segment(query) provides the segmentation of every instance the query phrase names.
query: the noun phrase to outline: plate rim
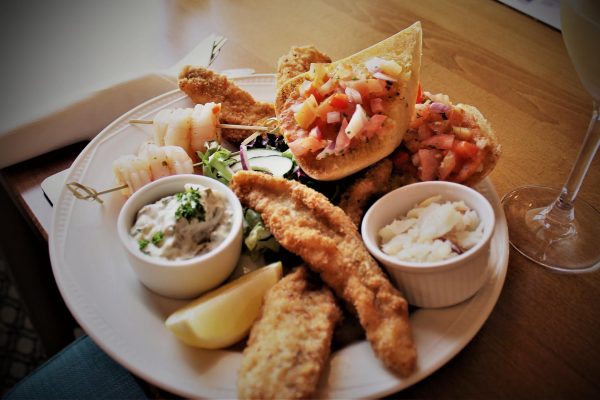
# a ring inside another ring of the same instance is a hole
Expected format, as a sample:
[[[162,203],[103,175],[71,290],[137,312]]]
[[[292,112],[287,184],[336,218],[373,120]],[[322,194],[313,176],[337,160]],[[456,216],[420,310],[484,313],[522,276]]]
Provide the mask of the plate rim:
[[[65,219],[60,217],[70,214],[75,204],[75,200],[67,189],[63,188],[53,209],[52,224],[49,236],[49,252],[54,278],[67,307],[84,330],[105,352],[131,372],[152,384],[178,395],[197,397],[198,393],[191,393],[156,377],[150,376],[131,361],[126,354],[121,351],[124,345],[112,345],[109,340],[120,342],[119,337],[106,338],[107,331],[100,332],[90,324],[92,319],[83,315],[90,311],[90,305],[76,301],[85,295],[78,292],[63,269],[67,268],[59,264],[62,260],[58,231]],[[494,308],[500,296],[507,274],[509,250],[508,229],[498,194],[490,180],[486,178],[481,185],[485,186],[493,200],[492,205],[496,214],[496,225],[493,236],[499,235],[503,245],[498,248],[498,259],[494,269],[495,273],[486,284],[494,283],[484,305],[485,309],[479,310],[478,317],[469,324],[468,334],[461,336],[460,341],[441,357],[435,361],[434,365],[424,370],[417,369],[409,378],[386,381],[387,385],[378,389],[368,390],[359,396],[384,396],[407,388],[431,375],[462,351],[484,325]],[[150,107],[157,111],[163,101],[172,102],[182,101],[187,96],[177,88],[146,101],[117,118],[90,141],[73,162],[65,181],[75,180],[84,173],[91,162],[96,148],[108,136],[117,134],[127,122],[131,115],[135,115]],[[232,78],[243,87],[244,83],[273,85],[275,78],[275,74],[258,74]],[[220,389],[211,390],[207,387],[206,396],[222,396]],[[457,319],[450,326],[456,325],[461,320]],[[472,300],[467,300],[466,304],[473,304]],[[340,397],[339,393],[333,392],[336,397]],[[472,299],[476,297],[482,292],[478,292]],[[348,397],[346,392],[341,397]],[[64,199],[69,195],[71,199]],[[466,308],[461,314],[466,313]]]

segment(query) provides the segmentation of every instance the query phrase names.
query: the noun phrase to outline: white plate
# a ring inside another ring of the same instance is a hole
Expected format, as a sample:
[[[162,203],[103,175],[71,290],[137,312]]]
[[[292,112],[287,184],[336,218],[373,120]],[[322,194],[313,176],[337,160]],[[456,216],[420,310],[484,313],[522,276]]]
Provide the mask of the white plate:
[[[180,396],[229,398],[236,397],[236,376],[241,360],[241,353],[233,351],[211,351],[190,348],[180,343],[163,325],[165,318],[183,303],[155,295],[140,284],[134,275],[120,246],[116,232],[116,219],[124,199],[118,192],[104,196],[104,205],[75,199],[68,190],[63,189],[55,206],[49,244],[54,275],[66,303],[81,326],[110,356],[141,378]],[[507,270],[509,249],[507,227],[498,196],[488,179],[477,188],[489,199],[495,209],[497,222],[493,238],[489,280],[475,296],[459,305],[442,309],[419,309],[411,314],[411,321],[418,350],[418,369],[408,379],[399,379],[386,370],[375,356],[367,342],[357,342],[332,354],[330,365],[322,380],[319,395],[323,397],[346,398],[353,397],[378,397],[401,390],[427,377],[456,355],[475,335],[489,316],[500,294]],[[66,181],[78,181],[100,190],[114,186],[111,163],[118,156],[137,152],[139,145],[151,137],[151,127],[129,125],[128,119],[151,119],[160,109],[193,106],[188,97],[177,90],[146,102],[118,119],[103,131],[85,148],[72,165]],[[235,80],[259,100],[272,101],[274,94],[274,75],[256,75]]]

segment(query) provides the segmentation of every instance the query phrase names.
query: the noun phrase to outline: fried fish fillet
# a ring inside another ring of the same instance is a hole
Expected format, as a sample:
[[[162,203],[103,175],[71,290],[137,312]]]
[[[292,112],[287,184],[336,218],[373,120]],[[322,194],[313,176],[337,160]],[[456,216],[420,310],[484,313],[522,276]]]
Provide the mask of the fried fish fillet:
[[[267,292],[264,298],[261,312],[250,333],[248,344],[244,351],[237,384],[239,398],[284,399],[309,398],[314,396],[321,373],[329,357],[332,337],[335,325],[341,317],[341,313],[330,290],[322,285],[316,286],[310,281],[307,269],[301,266],[283,278]]]
[[[240,88],[226,77],[202,67],[188,66],[183,67],[178,80],[179,88],[189,96],[195,104],[204,104],[210,102],[221,103],[220,122],[228,124],[249,125],[262,125],[265,120],[275,116],[273,104],[257,101],[247,92]],[[221,133],[223,138],[233,144],[238,145],[246,138],[251,135],[254,131],[246,130],[222,129]]]
[[[231,187],[243,204],[259,212],[276,239],[287,250],[298,255],[315,271],[319,273],[323,281],[356,310],[360,322],[375,353],[389,369],[402,376],[408,376],[414,369],[416,362],[416,348],[412,338],[408,313],[408,304],[399,291],[395,289],[366,249],[354,224],[340,208],[332,205],[325,196],[298,182],[273,177],[263,173],[239,170],[233,177]]]
[[[278,61],[276,78],[277,76],[277,87],[279,87],[288,80],[309,70],[311,63],[332,63],[330,57],[319,51],[313,46],[309,45],[310,46],[292,47],[289,52],[281,57]]]
[[[386,158],[367,168],[363,176],[358,177],[342,194],[338,205],[350,218],[357,227],[360,227],[361,221],[368,203],[374,196],[380,195],[389,191],[391,174],[393,169],[392,161]]]

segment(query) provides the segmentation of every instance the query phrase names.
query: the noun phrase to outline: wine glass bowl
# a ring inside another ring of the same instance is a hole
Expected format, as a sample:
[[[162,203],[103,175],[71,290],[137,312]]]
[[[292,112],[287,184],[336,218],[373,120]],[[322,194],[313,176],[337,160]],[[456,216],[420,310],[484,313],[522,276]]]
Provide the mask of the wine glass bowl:
[[[570,58],[584,87],[593,98],[593,112],[585,137],[576,160],[566,181],[561,189],[556,189],[534,185],[525,186],[515,189],[504,196],[502,202],[509,229],[509,239],[512,246],[523,255],[538,264],[556,271],[568,273],[589,272],[600,268],[600,213],[592,205],[577,197],[582,184],[600,144],[600,56],[600,3],[595,0],[561,0],[561,18],[563,38]]]

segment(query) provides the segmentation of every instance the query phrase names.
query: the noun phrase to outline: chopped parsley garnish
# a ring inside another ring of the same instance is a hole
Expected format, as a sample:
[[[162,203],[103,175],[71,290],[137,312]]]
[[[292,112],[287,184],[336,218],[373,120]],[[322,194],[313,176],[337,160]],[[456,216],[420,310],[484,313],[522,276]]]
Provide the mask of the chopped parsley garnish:
[[[147,246],[149,243],[149,241],[144,239],[141,239],[138,241],[139,249],[143,251]]]
[[[198,189],[194,188],[189,188],[184,191],[186,192],[177,193],[176,198],[180,204],[175,213],[176,221],[181,218],[185,218],[189,221],[195,218],[202,222],[205,220],[205,209],[201,201],[201,197]]]
[[[152,243],[156,246],[163,240],[164,236],[162,231],[158,231],[153,235],[151,239]]]

